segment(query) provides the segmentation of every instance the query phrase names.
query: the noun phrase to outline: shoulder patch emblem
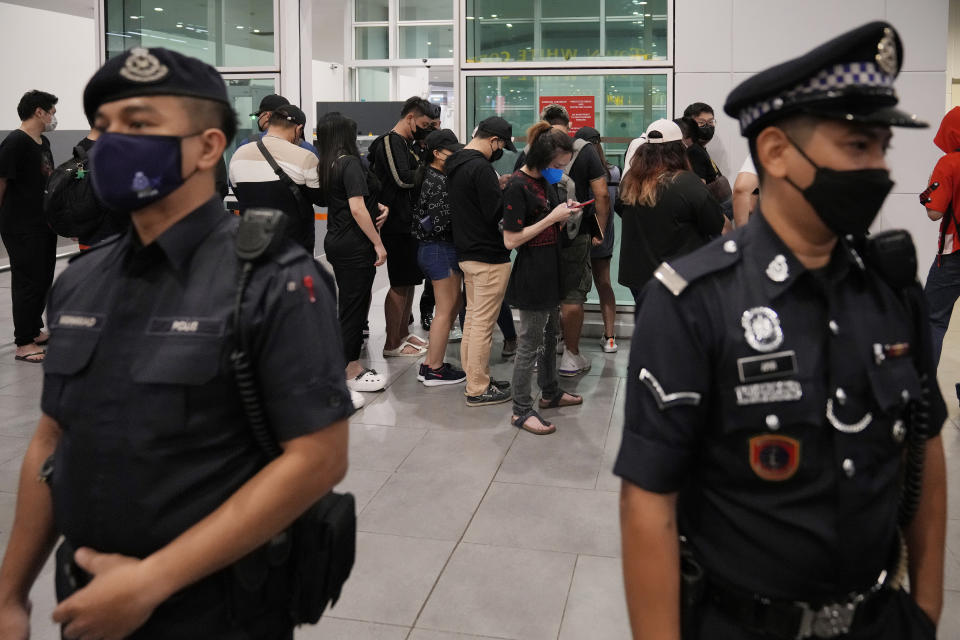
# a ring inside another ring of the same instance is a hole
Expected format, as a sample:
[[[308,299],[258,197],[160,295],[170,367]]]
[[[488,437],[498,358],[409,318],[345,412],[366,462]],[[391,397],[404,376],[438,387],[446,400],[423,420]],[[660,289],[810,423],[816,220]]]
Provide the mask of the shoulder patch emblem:
[[[687,286],[688,282],[667,262],[663,262],[654,272],[654,276],[659,281],[675,296],[679,296]]]
[[[742,312],[741,323],[747,343],[755,350],[765,353],[773,351],[780,347],[783,342],[783,334],[777,313],[769,307],[755,307]]]
[[[798,440],[786,436],[766,434],[749,438],[749,459],[750,465],[756,475],[763,480],[772,481],[785,481],[792,477],[799,468],[801,448],[801,444]]]
[[[639,374],[639,379],[651,392],[660,410],[677,406],[698,406],[701,401],[701,394],[696,392],[689,391],[683,392],[666,393],[662,386],[652,373],[647,368],[642,368]]]

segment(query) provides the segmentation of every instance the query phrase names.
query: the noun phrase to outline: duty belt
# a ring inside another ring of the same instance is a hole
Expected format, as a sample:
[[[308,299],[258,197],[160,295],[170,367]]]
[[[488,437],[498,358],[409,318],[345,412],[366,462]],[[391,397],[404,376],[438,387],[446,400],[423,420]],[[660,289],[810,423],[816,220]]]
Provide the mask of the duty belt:
[[[711,581],[708,598],[727,616],[745,628],[756,632],[765,633],[784,640],[828,639],[840,637],[851,632],[856,618],[871,620],[877,617],[891,590],[887,585],[887,572],[883,570],[875,585],[864,591],[850,593],[834,602],[817,605],[796,601],[775,600],[753,593],[746,592],[725,584],[721,585]]]

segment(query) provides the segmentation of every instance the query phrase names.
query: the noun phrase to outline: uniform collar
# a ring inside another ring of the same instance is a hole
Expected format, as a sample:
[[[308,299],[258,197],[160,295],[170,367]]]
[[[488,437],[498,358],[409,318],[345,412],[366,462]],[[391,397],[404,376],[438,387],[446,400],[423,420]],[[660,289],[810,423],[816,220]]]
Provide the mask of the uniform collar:
[[[756,270],[765,293],[770,299],[774,299],[784,292],[790,289],[801,276],[808,271],[766,221],[761,210],[752,217],[744,232],[753,266]],[[844,238],[840,238],[833,252],[829,265],[830,279],[836,281],[842,280],[851,272],[863,272],[864,266],[858,253]]]
[[[158,248],[176,270],[181,273],[186,269],[195,250],[226,214],[219,198],[213,197],[162,233],[150,246],[143,247],[134,229],[130,229],[132,247],[134,255],[133,260],[139,262],[143,260],[137,256],[147,251],[147,255],[154,255]]]

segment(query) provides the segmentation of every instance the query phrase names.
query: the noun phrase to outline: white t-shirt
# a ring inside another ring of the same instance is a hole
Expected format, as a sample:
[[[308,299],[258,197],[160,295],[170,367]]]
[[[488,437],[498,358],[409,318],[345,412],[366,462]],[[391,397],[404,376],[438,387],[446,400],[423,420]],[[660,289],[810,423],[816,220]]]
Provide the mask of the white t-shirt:
[[[745,160],[738,173],[749,173],[754,175],[758,175],[753,161],[752,156],[748,155]]]

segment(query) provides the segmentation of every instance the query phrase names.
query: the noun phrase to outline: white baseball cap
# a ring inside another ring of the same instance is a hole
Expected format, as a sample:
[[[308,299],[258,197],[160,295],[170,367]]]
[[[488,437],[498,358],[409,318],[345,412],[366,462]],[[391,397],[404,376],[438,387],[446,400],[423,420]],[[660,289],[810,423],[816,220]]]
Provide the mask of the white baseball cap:
[[[660,119],[651,123],[643,136],[647,143],[656,144],[678,141],[682,141],[683,138],[682,131],[678,125],[671,120],[665,119]]]

